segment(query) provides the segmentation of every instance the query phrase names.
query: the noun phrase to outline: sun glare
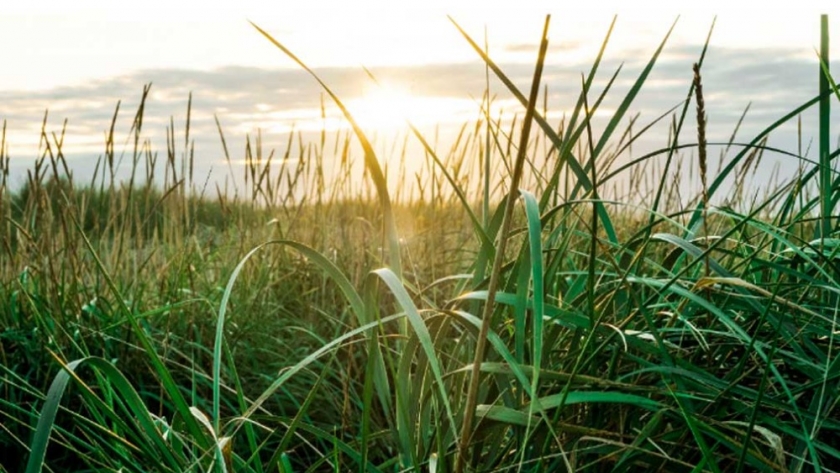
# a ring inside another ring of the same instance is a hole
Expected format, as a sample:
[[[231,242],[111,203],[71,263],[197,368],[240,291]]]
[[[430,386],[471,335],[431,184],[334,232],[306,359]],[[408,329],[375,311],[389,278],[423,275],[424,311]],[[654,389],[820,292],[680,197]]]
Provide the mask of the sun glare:
[[[389,129],[402,128],[406,126],[406,119],[415,125],[423,125],[442,121],[459,106],[458,102],[447,98],[416,96],[404,88],[389,84],[378,86],[374,84],[367,88],[362,96],[348,101],[347,106],[357,123],[364,128],[381,129]]]

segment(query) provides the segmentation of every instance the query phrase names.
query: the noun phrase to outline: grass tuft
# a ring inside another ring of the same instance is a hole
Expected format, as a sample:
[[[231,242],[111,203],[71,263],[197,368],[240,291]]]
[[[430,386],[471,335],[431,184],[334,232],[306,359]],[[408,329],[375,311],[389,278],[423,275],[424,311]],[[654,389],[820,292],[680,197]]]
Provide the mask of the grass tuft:
[[[548,41],[547,17],[527,98],[493,58],[452,20],[484,65],[486,89],[474,122],[464,124],[455,143],[445,151],[408,122],[403,140],[416,140],[423,153],[415,157],[398,137],[386,144],[403,151],[388,162],[375,153],[375,134],[363,129],[318,75],[264,29],[255,29],[321,84],[353,129],[323,133],[311,143],[292,133],[284,150],[264,150],[260,132],[238,147],[225,139],[222,116],[215,121],[230,176],[214,188],[194,172],[189,96],[184,130],[176,130],[172,118],[161,157],[146,144],[144,117],[151,86],[144,87],[132,125],[125,135],[116,126],[119,104],[106,134],[105,148],[89,181],[81,182],[64,156],[65,123],[53,134],[45,113],[40,151],[20,186],[13,186],[4,123],[0,149],[0,471],[218,471],[222,472],[385,471],[840,471],[840,423],[836,415],[840,377],[836,337],[840,293],[834,161],[840,150],[830,147],[829,103],[840,95],[829,69],[827,16],[822,19],[818,94],[747,139],[735,138],[748,115],[745,109],[727,142],[706,141],[707,113],[701,75],[712,30],[699,52],[685,100],[646,123],[630,111],[666,46],[672,26],[610,115],[601,107],[623,70],[600,71],[615,18],[575,97],[570,116],[550,124],[542,78]],[[819,135],[819,163],[806,159],[807,150],[769,147],[767,137],[814,105],[819,109],[819,129],[800,131]],[[744,191],[766,152],[799,161],[801,171],[749,197]],[[522,108],[514,118],[492,117],[491,73]],[[664,147],[641,156],[629,156],[636,139],[662,131]],[[697,133],[686,139],[682,132],[692,99],[696,105]],[[716,148],[726,160],[716,175],[707,161]],[[687,188],[683,178],[699,169],[700,185]],[[412,177],[405,171],[408,162],[420,166]],[[696,151],[700,166],[687,165]]]

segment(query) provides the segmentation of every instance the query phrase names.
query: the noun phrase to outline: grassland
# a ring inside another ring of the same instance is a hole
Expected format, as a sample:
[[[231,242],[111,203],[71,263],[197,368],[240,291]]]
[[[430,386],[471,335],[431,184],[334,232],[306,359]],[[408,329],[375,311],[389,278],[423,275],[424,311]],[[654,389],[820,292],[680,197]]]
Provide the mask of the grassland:
[[[414,177],[418,194],[407,200],[392,197],[381,165],[362,129],[327,136],[312,144],[292,140],[276,160],[255,142],[247,142],[240,187],[213,188],[192,172],[194,155],[171,140],[162,161],[142,140],[142,106],[127,153],[131,179],[121,180],[112,131],[92,179],[78,183],[63,155],[61,134],[44,130],[40,155],[22,189],[12,190],[5,141],[0,146],[0,362],[0,471],[371,471],[840,471],[840,370],[835,339],[840,288],[836,208],[838,180],[830,163],[840,152],[829,145],[829,104],[840,96],[827,70],[813,99],[790,112],[741,147],[727,146],[727,167],[710,174],[702,86],[703,48],[683,104],[661,118],[672,120],[674,132],[663,150],[616,165],[639,134],[621,128],[661,49],[657,50],[605,127],[596,136],[590,120],[610,89],[592,90],[601,56],[583,78],[573,115],[550,125],[537,108],[546,35],[529,95],[517,89],[496,64],[471,42],[490,70],[524,106],[525,115],[507,126],[489,116],[465,127],[452,148],[439,153],[417,133],[425,152],[422,171]],[[751,170],[761,165],[766,135],[812,106],[820,107],[819,163],[806,163],[799,174],[756,197],[743,195]],[[692,167],[701,180],[689,200],[678,177]],[[640,180],[653,181],[652,192],[638,193]],[[827,28],[823,29],[823,61],[827,63]]]

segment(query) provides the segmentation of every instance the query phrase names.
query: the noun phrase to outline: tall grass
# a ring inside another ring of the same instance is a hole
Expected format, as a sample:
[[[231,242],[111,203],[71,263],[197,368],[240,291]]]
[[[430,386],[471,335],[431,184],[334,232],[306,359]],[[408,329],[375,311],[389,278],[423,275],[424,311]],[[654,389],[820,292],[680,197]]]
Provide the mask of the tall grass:
[[[313,75],[344,114],[352,129],[307,144],[293,133],[283,153],[263,150],[260,135],[246,140],[240,166],[216,121],[229,168],[243,177],[212,187],[194,174],[188,102],[185,130],[169,126],[166,155],[161,163],[143,136],[145,88],[126,151],[131,179],[120,180],[116,115],[91,181],[78,183],[63,154],[63,132],[49,133],[45,117],[39,156],[20,191],[11,189],[5,126],[0,145],[0,212],[3,234],[0,263],[0,391],[0,468],[9,471],[435,471],[840,471],[836,337],[838,278],[833,160],[840,152],[829,148],[828,102],[840,94],[828,69],[827,20],[823,19],[819,94],[762,130],[747,146],[721,145],[735,153],[717,175],[710,176],[701,78],[708,39],[686,77],[686,100],[650,123],[622,125],[666,45],[672,26],[604,127],[598,132],[592,121],[621,71],[611,71],[603,90],[594,90],[612,24],[568,118],[551,125],[538,105],[548,31],[547,20],[530,92],[527,97],[466,31],[455,25],[491,72],[521,104],[525,116],[509,122],[491,116],[489,87],[477,123],[465,125],[451,150],[441,152],[409,124],[425,155],[401,154],[398,164],[421,159],[413,198],[403,200],[389,191],[388,173],[367,134],[319,76],[267,31],[256,30]],[[820,162],[770,189],[762,199],[745,197],[746,180],[762,160],[767,134],[819,103]],[[670,116],[673,121],[664,148],[629,161],[623,158],[634,141]],[[681,182],[695,153],[702,184],[688,200]],[[698,133],[682,130],[693,103]],[[652,194],[642,194],[642,181],[652,183]]]

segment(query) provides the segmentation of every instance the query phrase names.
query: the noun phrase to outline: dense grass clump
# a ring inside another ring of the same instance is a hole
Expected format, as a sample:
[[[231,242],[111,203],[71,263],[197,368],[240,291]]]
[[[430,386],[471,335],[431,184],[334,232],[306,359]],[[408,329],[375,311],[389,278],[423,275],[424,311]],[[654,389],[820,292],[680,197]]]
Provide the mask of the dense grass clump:
[[[134,127],[129,179],[120,179],[112,131],[91,181],[78,183],[63,157],[60,135],[43,132],[41,154],[21,189],[11,189],[5,143],[0,143],[0,457],[0,471],[434,471],[840,471],[839,369],[835,336],[840,288],[836,208],[838,179],[830,163],[840,152],[829,147],[829,103],[840,96],[827,67],[823,67],[818,94],[730,153],[718,175],[709,172],[702,76],[705,46],[687,77],[685,101],[671,112],[671,134],[662,150],[628,161],[622,158],[638,135],[620,128],[665,45],[665,39],[598,135],[591,121],[616,76],[600,91],[593,90],[604,48],[583,80],[572,115],[551,125],[538,107],[549,21],[527,97],[464,31],[465,39],[526,111],[521,119],[506,122],[491,117],[489,92],[482,102],[483,119],[465,126],[451,150],[439,152],[413,127],[408,128],[425,153],[401,158],[425,163],[413,178],[416,193],[395,196],[371,142],[327,84],[321,83],[353,130],[312,144],[290,140],[281,160],[248,140],[240,176],[215,189],[193,175],[193,152],[176,150],[173,138],[162,163],[142,140],[142,106]],[[820,107],[820,163],[765,191],[762,198],[744,196],[749,171],[760,165],[767,134],[815,104]],[[680,188],[689,166],[701,176],[697,189]],[[318,75],[266,32],[257,30],[319,80]],[[821,64],[828,64],[826,19]],[[653,180],[651,192],[640,192],[639,179]],[[235,167],[219,127],[230,169]]]

